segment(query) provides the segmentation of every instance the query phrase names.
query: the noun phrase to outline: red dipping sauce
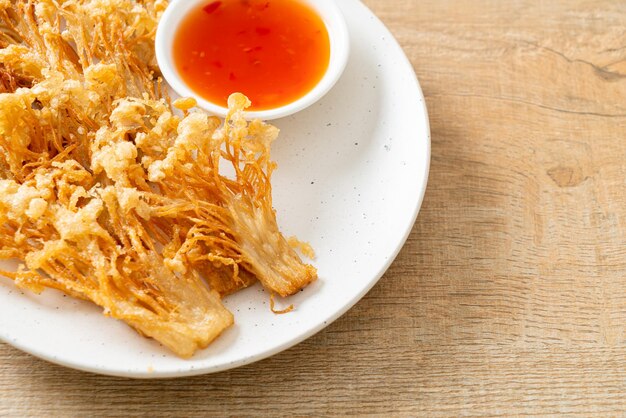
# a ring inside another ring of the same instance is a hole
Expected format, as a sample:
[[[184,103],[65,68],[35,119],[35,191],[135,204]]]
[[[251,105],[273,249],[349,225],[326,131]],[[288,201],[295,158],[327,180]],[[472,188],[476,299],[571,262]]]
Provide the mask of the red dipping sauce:
[[[328,68],[330,59],[330,41],[328,32],[322,18],[309,6],[297,0],[225,0],[221,1],[209,1],[192,11],[183,20],[174,37],[173,50],[174,64],[182,79],[193,91],[206,100],[223,107],[227,107],[227,98],[231,93],[240,92],[248,96],[252,103],[250,110],[264,110],[276,108],[294,102],[308,93],[319,83]]]

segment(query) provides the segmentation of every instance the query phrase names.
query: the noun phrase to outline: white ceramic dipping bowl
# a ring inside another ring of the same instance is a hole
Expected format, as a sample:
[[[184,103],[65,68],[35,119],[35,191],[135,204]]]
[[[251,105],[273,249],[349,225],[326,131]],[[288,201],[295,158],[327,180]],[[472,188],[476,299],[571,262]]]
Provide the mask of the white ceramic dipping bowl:
[[[292,0],[306,3],[315,10],[322,19],[328,31],[330,42],[330,59],[328,68],[319,83],[311,90],[302,97],[286,105],[270,109],[246,112],[246,118],[251,119],[269,120],[281,118],[303,110],[323,97],[337,82],[345,69],[348,59],[350,47],[348,30],[344,17],[334,0]],[[183,97],[192,97],[196,99],[199,107],[217,116],[225,117],[228,109],[202,98],[185,83],[176,68],[173,57],[173,41],[178,28],[187,15],[201,5],[209,2],[209,0],[172,0],[163,15],[158,26],[155,45],[157,62],[166,81],[177,94]]]

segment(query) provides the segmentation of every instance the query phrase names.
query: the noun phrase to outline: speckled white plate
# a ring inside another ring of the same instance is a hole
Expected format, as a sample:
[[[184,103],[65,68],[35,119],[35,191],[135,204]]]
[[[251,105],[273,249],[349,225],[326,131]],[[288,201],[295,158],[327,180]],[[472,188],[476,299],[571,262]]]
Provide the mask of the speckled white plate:
[[[8,279],[0,279],[0,338],[24,351],[58,364],[103,374],[144,378],[184,376],[215,372],[244,365],[270,356],[288,348],[315,334],[351,308],[381,277],[398,253],[412,228],[425,192],[430,158],[430,140],[427,114],[423,96],[410,63],[393,37],[381,22],[359,0],[337,0],[346,16],[350,30],[352,51],[346,72],[333,90],[313,107],[288,118],[276,121],[282,132],[272,155],[279,165],[274,178],[274,199],[280,225],[286,235],[296,235],[316,248],[320,280],[284,304],[293,303],[297,309],[290,314],[277,316],[270,312],[267,294],[257,285],[226,299],[225,304],[235,314],[236,324],[209,347],[190,360],[181,360],[153,341],[141,337],[123,323],[104,317],[98,307],[48,290],[41,296],[19,292]],[[12,268],[5,262],[0,268]]]

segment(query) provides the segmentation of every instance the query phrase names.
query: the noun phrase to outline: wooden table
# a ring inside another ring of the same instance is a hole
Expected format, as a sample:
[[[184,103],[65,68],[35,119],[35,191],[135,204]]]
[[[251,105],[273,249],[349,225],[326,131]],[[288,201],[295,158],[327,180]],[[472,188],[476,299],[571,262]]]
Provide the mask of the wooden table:
[[[187,416],[264,414],[269,416],[375,414],[422,415],[427,416],[548,414],[613,415],[626,411],[626,111],[626,5],[625,1],[365,0],[397,36],[412,61],[426,95],[432,127],[433,152],[431,178],[424,206],[407,246],[377,287],[347,315],[313,338],[284,353],[254,365],[216,375],[169,381],[136,381],[95,376],[51,365],[0,344],[0,416],[47,415]]]

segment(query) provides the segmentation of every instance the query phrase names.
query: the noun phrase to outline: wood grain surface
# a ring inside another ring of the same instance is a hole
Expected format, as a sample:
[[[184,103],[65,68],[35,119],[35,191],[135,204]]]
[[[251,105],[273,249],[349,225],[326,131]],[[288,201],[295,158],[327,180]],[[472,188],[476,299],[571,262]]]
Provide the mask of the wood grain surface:
[[[415,67],[428,103],[432,128],[432,171],[425,203],[407,245],[384,278],[355,308],[323,332],[292,349],[260,363],[216,375],[167,381],[136,381],[91,375],[47,364],[6,345],[0,345],[0,416],[274,416],[367,415],[428,416],[557,414],[611,416],[626,412],[626,109],[626,5],[625,1],[365,0],[395,34]]]

